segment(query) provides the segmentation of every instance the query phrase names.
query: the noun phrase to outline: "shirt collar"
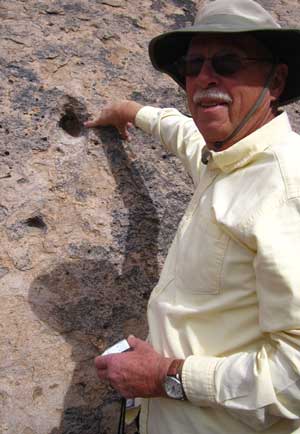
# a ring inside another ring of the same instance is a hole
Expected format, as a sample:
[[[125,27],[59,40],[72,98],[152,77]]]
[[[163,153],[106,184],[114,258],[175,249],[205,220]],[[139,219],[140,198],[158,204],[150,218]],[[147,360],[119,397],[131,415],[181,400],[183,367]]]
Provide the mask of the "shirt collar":
[[[286,112],[283,112],[262,127],[257,130],[223,151],[216,152],[211,150],[211,157],[208,163],[208,169],[214,169],[218,168],[223,172],[228,173],[244,166],[248,164],[255,159],[256,155],[264,151],[269,147],[281,142],[284,136],[291,131],[291,126]]]

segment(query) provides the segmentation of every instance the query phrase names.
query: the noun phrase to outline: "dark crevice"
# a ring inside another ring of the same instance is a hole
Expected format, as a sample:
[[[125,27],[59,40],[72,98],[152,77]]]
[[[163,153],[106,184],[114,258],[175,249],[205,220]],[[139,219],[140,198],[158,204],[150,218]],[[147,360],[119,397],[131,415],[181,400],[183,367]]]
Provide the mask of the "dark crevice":
[[[69,135],[76,138],[87,135],[87,131],[83,124],[88,118],[86,107],[83,101],[69,95],[65,95],[62,99],[60,107],[60,111],[61,115],[58,124],[60,128],[61,128]]]
[[[42,217],[43,216],[36,216],[28,218],[23,223],[29,227],[32,227],[44,230],[48,229],[47,228],[47,226]]]
[[[73,137],[79,137],[83,135],[83,126],[81,122],[79,120],[76,114],[73,110],[72,108],[67,108],[63,116],[61,118],[59,122],[59,127],[61,128],[67,133]]]

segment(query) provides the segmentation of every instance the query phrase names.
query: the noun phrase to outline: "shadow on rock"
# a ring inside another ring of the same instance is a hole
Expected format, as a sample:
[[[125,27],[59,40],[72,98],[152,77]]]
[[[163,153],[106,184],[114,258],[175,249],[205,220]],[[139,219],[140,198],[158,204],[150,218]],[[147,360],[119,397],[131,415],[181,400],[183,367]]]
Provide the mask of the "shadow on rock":
[[[60,433],[69,434],[73,433],[92,434],[106,433],[106,422],[103,417],[103,407],[112,404],[112,411],[116,410],[117,394],[100,384],[96,375],[93,364],[94,357],[104,350],[104,347],[120,339],[130,328],[130,324],[142,322],[141,313],[141,304],[134,286],[144,285],[144,279],[142,273],[126,275],[119,275],[112,265],[106,260],[76,261],[62,264],[54,269],[50,273],[43,275],[36,279],[30,289],[29,302],[33,311],[43,322],[62,335],[72,348],[72,357],[76,364],[70,386],[64,400],[64,413],[59,428],[53,430],[52,434]]]
[[[117,263],[113,250],[108,251],[101,246],[96,246],[95,253],[91,259],[91,249],[87,252],[77,247],[80,252],[78,259],[62,263],[50,271],[38,277],[33,283],[29,292],[29,304],[38,318],[54,330],[60,333],[72,348],[72,358],[76,362],[72,380],[64,399],[64,410],[59,427],[53,428],[50,434],[110,434],[116,432],[118,413],[118,394],[98,381],[94,367],[94,357],[100,353],[108,346],[132,332],[143,338],[146,332],[145,317],[146,303],[150,292],[158,277],[157,254],[157,240],[159,224],[155,208],[138,171],[129,160],[122,145],[113,132],[105,129],[99,135],[117,185],[119,195],[127,211],[128,224],[124,233],[124,226],[119,209],[114,212],[115,228],[113,232],[124,254],[120,264]]]
[[[112,232],[124,254],[122,266],[123,272],[125,272],[133,267],[138,267],[147,279],[144,285],[144,289],[147,293],[146,298],[158,279],[158,262],[157,258],[158,250],[158,239],[160,222],[158,217],[156,208],[143,179],[148,177],[146,173],[146,168],[139,164],[139,160],[133,155],[127,156],[132,153],[124,149],[123,143],[113,128],[108,127],[96,130],[96,134],[100,140],[112,173],[116,182],[118,192],[121,199],[128,214],[128,222],[127,231],[124,231],[124,225],[122,221],[124,217],[121,209],[115,209],[113,213],[113,219],[114,223]]]

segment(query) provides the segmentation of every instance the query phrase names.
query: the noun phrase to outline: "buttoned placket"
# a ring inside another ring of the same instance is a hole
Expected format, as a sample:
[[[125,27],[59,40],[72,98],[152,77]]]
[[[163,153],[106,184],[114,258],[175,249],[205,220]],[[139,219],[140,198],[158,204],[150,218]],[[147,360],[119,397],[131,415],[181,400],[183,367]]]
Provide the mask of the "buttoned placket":
[[[182,219],[178,228],[178,232],[183,235],[193,215],[196,210],[200,200],[203,194],[214,181],[221,172],[220,169],[216,168],[212,169],[208,166],[204,166],[203,170],[202,175],[187,209]]]

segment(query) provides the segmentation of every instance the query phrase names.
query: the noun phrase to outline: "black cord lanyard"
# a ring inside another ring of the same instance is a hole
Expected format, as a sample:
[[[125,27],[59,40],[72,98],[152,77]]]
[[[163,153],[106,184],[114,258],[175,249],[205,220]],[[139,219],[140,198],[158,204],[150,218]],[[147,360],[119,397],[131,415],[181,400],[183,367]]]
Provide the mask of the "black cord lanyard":
[[[252,107],[241,122],[227,138],[221,141],[215,142],[214,146],[216,151],[222,147],[224,143],[228,142],[231,139],[240,131],[253,115],[260,106],[266,94],[269,89],[270,84],[275,74],[277,65],[279,63],[275,62],[272,66],[272,68],[266,80],[264,87],[261,92],[258,98]],[[203,164],[207,164],[207,161],[206,163]]]
[[[120,411],[119,424],[117,434],[125,434],[125,423],[126,405],[126,400],[127,399],[123,398],[121,400],[121,407]]]

